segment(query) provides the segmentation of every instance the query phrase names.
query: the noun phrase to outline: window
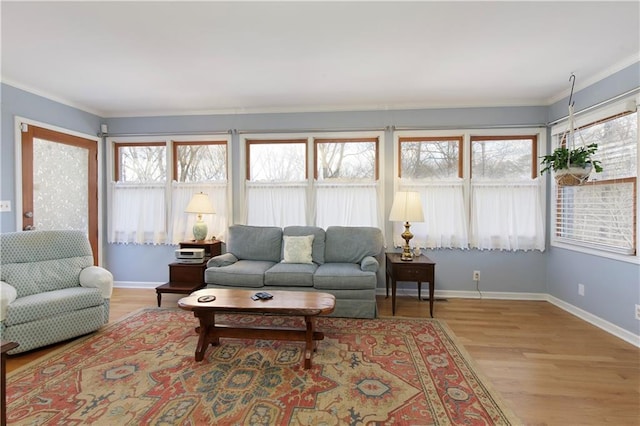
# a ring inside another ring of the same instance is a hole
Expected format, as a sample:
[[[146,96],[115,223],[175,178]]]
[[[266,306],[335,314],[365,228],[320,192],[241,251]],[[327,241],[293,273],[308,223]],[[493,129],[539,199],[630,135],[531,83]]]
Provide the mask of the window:
[[[321,138],[314,138],[315,155],[316,225],[323,228],[333,225],[346,226],[378,226],[378,198],[377,194],[378,166],[378,137],[371,138],[339,138],[335,139]]]
[[[625,112],[606,118],[581,125],[575,132],[575,146],[597,143],[598,149],[595,158],[600,161],[604,170],[600,173],[592,173],[588,182],[580,186],[555,187],[556,200],[554,241],[579,246],[626,255],[635,255],[637,251],[637,183],[638,113]],[[558,132],[555,136],[556,143],[563,143],[564,135]]]
[[[470,241],[471,247],[482,249],[521,250],[544,250],[545,242],[541,179],[537,179],[537,135],[473,136],[469,137],[471,142],[471,202]]]
[[[216,214],[202,216],[212,232],[225,232],[227,221],[227,150],[228,140],[179,140],[145,141],[132,138],[128,140],[109,140],[113,147],[113,173],[110,187],[109,243],[174,244],[192,238],[192,228],[196,216],[187,214],[183,211],[194,192],[206,192],[216,208]]]
[[[459,135],[439,134],[435,131],[427,132],[401,132],[398,136],[398,190],[418,191],[423,201],[424,222],[412,224],[415,245],[430,248],[469,248],[511,250],[544,250],[544,223],[543,188],[537,176],[537,160],[538,140],[543,134],[514,134],[498,131],[485,134],[461,130]],[[401,245],[402,224],[394,224],[394,244]],[[464,163],[468,165],[465,173]]]
[[[268,226],[307,225],[307,139],[278,139],[270,140],[246,139],[246,150],[247,165],[246,174],[246,200],[247,224],[253,225]]]
[[[399,137],[399,166],[398,170],[399,190],[418,191],[423,202],[424,222],[411,224],[414,235],[413,243],[420,247],[436,248],[445,247],[468,248],[468,222],[466,218],[466,207],[464,195],[463,168],[463,136],[417,136],[413,137]],[[400,235],[403,231],[402,223],[395,223],[394,228],[394,244],[402,245],[403,241]]]
[[[325,228],[332,225],[377,226],[379,222],[378,195],[378,158],[379,134],[362,136],[342,133],[337,134],[284,138],[276,137],[272,139],[256,136],[247,136],[244,140],[246,163],[245,185],[246,195],[246,223],[250,225],[277,226],[282,227],[293,225],[314,225]],[[313,173],[311,177],[309,164],[313,165]]]

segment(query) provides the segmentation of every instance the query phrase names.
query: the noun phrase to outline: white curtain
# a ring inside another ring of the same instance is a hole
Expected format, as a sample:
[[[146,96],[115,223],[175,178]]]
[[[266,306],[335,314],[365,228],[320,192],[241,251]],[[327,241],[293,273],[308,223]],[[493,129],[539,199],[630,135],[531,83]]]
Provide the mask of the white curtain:
[[[464,186],[463,179],[454,181],[420,182],[420,183],[402,180],[399,185],[399,191],[412,191],[419,192],[421,197],[424,216],[424,222],[411,222],[411,231],[414,236],[410,243],[413,247],[428,248],[468,248],[468,222],[464,198]],[[396,247],[403,246],[405,242],[400,235],[404,230],[403,222],[395,222],[393,228],[393,242]]]
[[[175,244],[193,239],[193,233],[192,229],[197,219],[197,215],[193,214],[185,213],[184,210],[194,194],[201,192],[207,194],[215,210],[215,214],[206,214],[202,215],[203,221],[207,224],[208,230],[208,234],[207,238],[214,237],[219,240],[225,241],[228,218],[227,183],[200,183],[196,184],[188,183],[181,183],[174,181],[172,185],[172,202],[171,243]]]
[[[482,249],[517,250],[537,250],[544,251],[544,230],[541,179],[536,179],[528,181],[515,183],[477,182],[471,182],[471,247]]]
[[[160,244],[166,243],[167,236],[166,229],[166,207],[165,196],[166,188],[164,183],[154,184],[131,184],[116,182],[111,182],[111,213],[108,217],[108,237],[109,243]]]
[[[317,183],[315,188],[316,198],[316,226],[325,229],[330,226],[364,226],[379,227],[377,185],[376,183]]]
[[[246,222],[248,225],[261,226],[275,226],[282,227],[298,225],[307,225],[306,213],[307,209],[307,183],[263,183],[247,182],[246,185]]]

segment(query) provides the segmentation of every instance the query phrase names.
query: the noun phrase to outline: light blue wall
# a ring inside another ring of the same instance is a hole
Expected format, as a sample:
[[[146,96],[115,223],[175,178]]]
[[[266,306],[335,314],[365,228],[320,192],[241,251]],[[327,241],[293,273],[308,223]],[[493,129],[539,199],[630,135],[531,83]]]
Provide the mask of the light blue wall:
[[[369,129],[383,129],[391,125],[400,128],[416,127],[425,128],[469,128],[486,126],[519,125],[540,125],[546,123],[547,112],[546,107],[514,107],[508,108],[482,108],[341,112],[260,114],[121,118],[107,119],[109,133],[118,134],[201,132],[237,130],[241,132],[261,130],[271,131]],[[476,287],[471,277],[474,269],[482,271],[481,287],[483,291],[544,293],[546,285],[544,277],[545,263],[544,254],[538,252],[518,253],[447,250],[435,250],[427,253],[436,263],[437,289],[475,291]],[[168,279],[168,271],[157,266],[171,261],[173,254],[167,247],[141,247],[118,245],[110,245],[107,250],[108,265],[119,281],[152,281],[161,282]],[[393,189],[393,138],[391,132],[387,130],[386,145],[381,147],[382,166],[386,171],[383,184],[387,197],[385,211],[389,212]],[[235,194],[242,183],[238,173],[239,167],[233,167],[232,190]],[[232,140],[232,156],[238,158],[239,135],[234,134]],[[151,263],[143,261],[140,254],[154,252]],[[387,241],[391,240],[391,225],[387,223]],[[238,199],[234,199],[234,213],[239,211]],[[241,218],[235,216],[233,221],[240,224]],[[409,288],[417,288],[414,282]],[[134,264],[129,259],[137,259]]]
[[[619,261],[554,247],[550,247],[547,253],[547,292],[557,298],[635,334],[640,336],[640,322],[635,317],[635,305],[640,303],[640,265]],[[607,100],[618,95],[640,87],[640,63],[636,63],[614,74],[609,77],[574,94],[575,110],[578,111]],[[567,116],[568,98],[549,106],[549,122]],[[578,296],[578,283],[585,285],[585,296]],[[547,140],[551,144],[551,137]]]
[[[527,125],[541,124],[566,115],[566,99],[548,107],[483,108],[345,112],[221,115],[121,118],[100,119],[94,115],[63,105],[6,85],[2,85],[1,198],[15,201],[13,116],[18,116],[89,134],[97,134],[101,122],[107,122],[110,134],[141,133],[215,132],[235,129],[240,131],[325,129],[329,130],[383,128],[388,126],[434,128]],[[639,286],[640,274],[639,265],[621,262],[551,247],[544,252],[509,252],[466,250],[433,250],[426,253],[437,262],[436,271],[437,290],[475,291],[475,284],[471,279],[472,270],[482,270],[481,291],[536,293],[547,293],[634,333],[639,334],[638,321],[634,319],[632,306],[640,301]],[[114,274],[117,281],[160,283],[168,279],[168,265],[173,257],[173,246],[108,245],[103,249],[105,264]],[[640,62],[575,94],[576,111],[640,86]],[[393,168],[393,154],[391,133],[387,132],[387,145],[382,147],[383,167],[390,172]],[[15,230],[14,213],[1,213],[2,232]],[[391,195],[393,187],[393,175],[388,172],[383,183],[385,192]],[[238,158],[238,136],[234,135],[232,145],[233,158]],[[577,297],[577,282],[586,285],[585,297]],[[232,188],[237,189],[241,181],[236,172],[232,178]],[[391,201],[389,196],[384,210],[389,211]]]
[[[13,211],[0,213],[0,232],[16,231],[16,199],[15,176],[16,171],[15,132],[14,120],[16,116],[78,132],[89,135],[96,135],[100,129],[100,118],[94,115],[30,93],[2,83],[0,87],[1,109],[0,180],[0,199],[11,201]]]

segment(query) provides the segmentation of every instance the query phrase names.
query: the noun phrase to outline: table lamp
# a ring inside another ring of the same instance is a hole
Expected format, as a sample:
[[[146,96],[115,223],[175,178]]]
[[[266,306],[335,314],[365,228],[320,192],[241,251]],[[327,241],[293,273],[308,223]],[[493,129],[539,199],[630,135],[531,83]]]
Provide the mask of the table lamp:
[[[207,224],[202,219],[202,214],[214,214],[215,211],[211,202],[209,199],[207,194],[200,192],[201,193],[194,194],[187,206],[185,210],[186,213],[193,213],[197,214],[197,220],[193,227],[193,233],[195,241],[202,241],[206,239],[208,232]]]
[[[420,196],[419,192],[410,192],[398,191],[395,195],[389,218],[390,221],[403,221],[405,229],[401,236],[405,241],[401,258],[402,261],[413,261],[413,256],[409,244],[410,239],[414,237],[410,230],[410,221],[417,222],[423,222],[424,218]]]

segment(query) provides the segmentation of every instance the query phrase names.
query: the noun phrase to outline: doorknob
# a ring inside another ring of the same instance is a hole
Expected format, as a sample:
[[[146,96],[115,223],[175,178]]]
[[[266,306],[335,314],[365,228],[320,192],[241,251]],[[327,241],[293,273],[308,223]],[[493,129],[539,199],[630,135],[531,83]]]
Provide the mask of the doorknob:
[[[28,225],[24,227],[25,232],[26,231],[35,230],[36,228],[36,227],[32,225]]]
[[[24,216],[28,218],[32,218],[33,216],[33,212],[29,211],[27,212],[26,213],[25,211]]]

